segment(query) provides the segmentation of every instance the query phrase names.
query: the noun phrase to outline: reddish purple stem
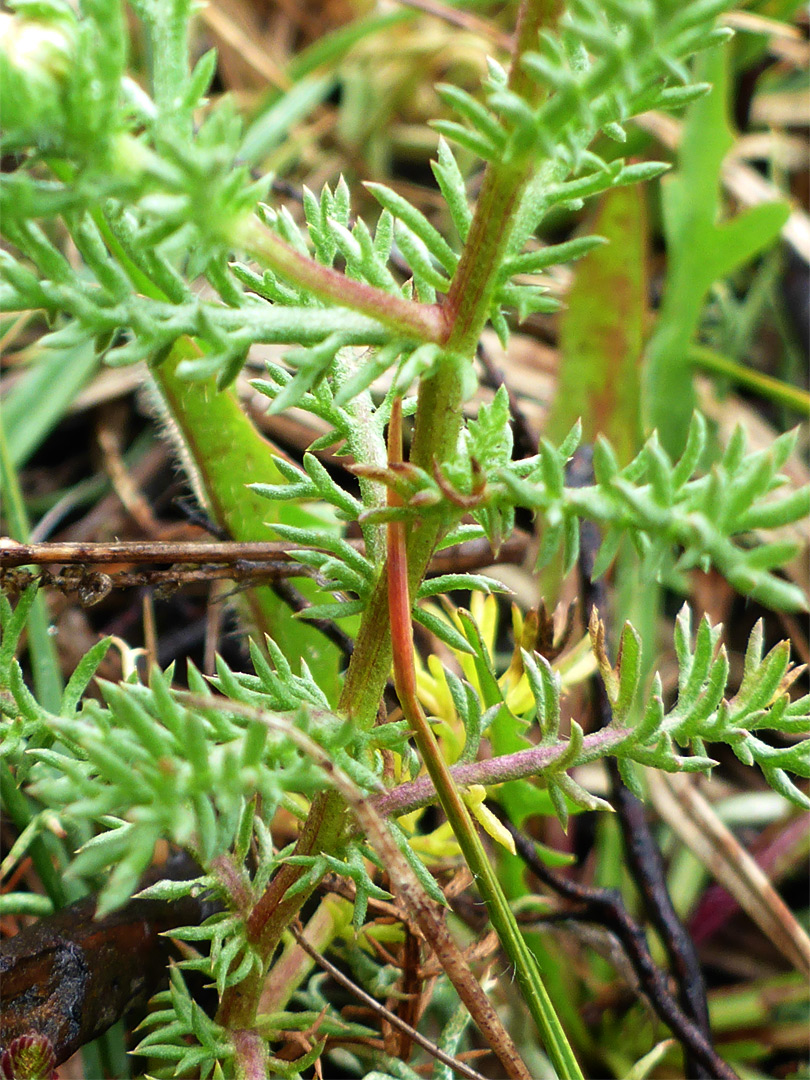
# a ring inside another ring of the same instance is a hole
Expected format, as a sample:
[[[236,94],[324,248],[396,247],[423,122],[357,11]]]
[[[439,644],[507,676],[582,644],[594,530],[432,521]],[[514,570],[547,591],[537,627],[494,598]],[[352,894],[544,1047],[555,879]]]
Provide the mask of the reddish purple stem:
[[[566,743],[551,746],[537,746],[511,754],[452,767],[450,771],[458,787],[468,787],[474,784],[492,785],[540,774],[565,752]],[[427,775],[401,785],[371,801],[383,816],[401,816],[428,804],[436,798],[435,787]],[[601,757],[630,733],[628,728],[606,728],[585,737],[577,764],[583,764]]]

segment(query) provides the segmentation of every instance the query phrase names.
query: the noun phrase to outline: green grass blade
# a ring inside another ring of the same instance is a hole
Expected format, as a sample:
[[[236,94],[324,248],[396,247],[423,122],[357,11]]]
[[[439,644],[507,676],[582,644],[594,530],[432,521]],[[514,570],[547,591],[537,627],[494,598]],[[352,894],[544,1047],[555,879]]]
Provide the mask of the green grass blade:
[[[37,595],[29,615],[28,632],[29,651],[34,687],[37,698],[46,709],[56,712],[60,707],[63,685],[55,644],[50,632],[49,620],[42,595]],[[4,422],[0,420],[0,490],[3,496],[4,512],[10,536],[21,542],[27,542],[29,535],[29,524],[15,467],[11,460],[5,433]]]
[[[3,419],[10,461],[14,467],[20,468],[41,444],[65,414],[77,394],[93,375],[99,366],[99,361],[92,341],[86,341],[72,348],[61,350],[47,350],[44,357],[25,373],[9,394],[3,406]]]
[[[728,378],[736,384],[749,390],[768,400],[800,414],[805,418],[810,414],[810,394],[805,390],[747,367],[712,349],[701,345],[692,345],[689,351],[689,360],[694,366]]]

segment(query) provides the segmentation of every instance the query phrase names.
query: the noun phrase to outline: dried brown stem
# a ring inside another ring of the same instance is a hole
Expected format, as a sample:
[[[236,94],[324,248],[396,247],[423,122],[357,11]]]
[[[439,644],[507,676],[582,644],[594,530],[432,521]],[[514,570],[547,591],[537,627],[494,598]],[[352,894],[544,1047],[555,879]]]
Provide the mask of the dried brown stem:
[[[56,543],[22,544],[7,537],[0,537],[0,568],[10,568],[28,565],[108,565],[132,563],[194,563],[232,565],[240,563],[294,562],[297,550],[309,550],[308,547],[280,541],[257,542],[253,543],[215,542],[134,541],[109,543]],[[481,568],[496,563],[520,563],[527,552],[529,537],[518,530],[502,545],[496,556],[487,540],[471,540],[439,552],[432,559],[429,570],[433,573],[460,572]],[[361,540],[349,540],[358,550],[363,551],[365,546]]]
[[[388,1023],[416,1043],[437,1060],[448,1066],[458,1075],[471,1080],[484,1080],[482,1075],[464,1063],[449,1055],[369,994],[344,974],[322,954],[312,947],[297,925],[293,923],[290,928],[293,935],[300,948],[323,970],[327,972],[337,983],[362,1002]]]

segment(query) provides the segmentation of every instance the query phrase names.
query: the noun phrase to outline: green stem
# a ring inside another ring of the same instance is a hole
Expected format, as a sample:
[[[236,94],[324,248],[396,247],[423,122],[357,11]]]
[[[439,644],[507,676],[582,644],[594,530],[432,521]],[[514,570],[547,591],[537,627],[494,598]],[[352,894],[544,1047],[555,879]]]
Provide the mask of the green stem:
[[[561,1080],[583,1080],[583,1075],[544,985],[533,956],[519,928],[473,822],[469,811],[454,783],[437,742],[417,699],[400,694],[398,680],[397,685],[403,712],[413,728],[417,745],[454,834],[480,893],[486,904],[490,920],[504,950],[512,962],[523,996],[541,1035],[546,1051]]]
[[[259,1007],[259,1015],[269,1015],[285,1009],[290,999],[312,970],[315,962],[293,937],[289,937],[265,984]],[[336,938],[351,930],[351,904],[341,897],[327,894],[321,901],[319,906],[306,925],[303,934],[310,946],[319,952],[325,952]]]
[[[212,379],[193,383],[180,378],[176,368],[184,360],[200,353],[191,340],[182,338],[173,346],[170,356],[151,373],[171,418],[169,424],[189,475],[211,517],[237,542],[248,542],[261,538],[271,539],[271,525],[275,520],[302,527],[323,527],[323,521],[295,502],[268,501],[247,486],[255,482],[286,483],[274,460],[274,447],[261,436],[232,393],[217,390]],[[315,627],[293,617],[286,603],[267,586],[256,586],[244,591],[243,602],[251,629],[261,647],[266,634],[274,639],[292,662],[304,656],[318,673],[320,686],[334,702],[338,697],[338,649]],[[316,584],[302,579],[297,586],[309,600],[320,592]]]
[[[174,344],[168,357],[150,369],[156,390],[166,414],[167,425],[191,481],[212,519],[236,541],[247,542],[269,534],[268,526],[275,520],[302,527],[324,524],[298,504],[267,501],[248,488],[250,482],[286,483],[275,462],[275,447],[259,433],[230,391],[217,389],[214,378],[201,381],[185,381],[176,373],[180,362],[199,356],[199,349],[189,337],[182,337]],[[321,678],[320,685],[333,701],[338,697],[338,654],[336,648],[314,627],[294,618],[287,605],[267,585],[247,588],[240,598],[260,647],[266,634],[276,640],[291,660],[307,655]],[[94,210],[91,216],[105,243],[138,292],[153,299],[166,300],[166,293],[135,260],[101,210]],[[306,597],[315,596],[318,587],[304,580],[299,587]],[[68,175],[63,164],[55,161],[51,166],[63,181]]]
[[[462,364],[472,362],[481,332],[488,318],[498,270],[508,247],[521,197],[531,172],[527,165],[489,165],[486,171],[469,232],[442,312],[450,329],[444,341],[449,357],[434,375],[420,384],[411,461],[430,472],[434,461],[446,460],[455,450],[462,421]],[[387,577],[383,572],[364,615],[339,707],[364,727],[372,724],[391,665],[391,640],[388,619]],[[548,0],[524,1],[517,32],[517,46],[510,74],[510,85],[523,90],[524,73],[519,61],[522,53],[536,43],[539,28],[548,18],[550,7]],[[427,520],[409,531],[406,550],[411,594],[421,581],[440,535],[441,525]]]
[[[422,341],[442,343],[447,333],[447,325],[439,305],[423,305],[386,292],[381,289],[353,279],[294,250],[251,214],[228,228],[224,239],[238,249],[252,256],[262,265],[271,269],[288,282],[294,283],[313,295],[370,316],[399,334]]]
[[[583,1080],[581,1071],[542,981],[534,959],[521,933],[484,848],[467,806],[460,793],[418,699],[414,659],[414,650],[404,525],[403,521],[391,521],[388,526],[389,613],[392,638],[395,686],[403,712],[414,733],[415,741],[460,848],[485,903],[493,926],[504,949],[512,962],[526,1003],[537,1025],[548,1054],[561,1080]],[[391,463],[401,462],[401,401],[397,398],[392,414],[389,439],[389,458]],[[389,491],[389,501],[396,502],[396,496]]]
[[[471,363],[481,331],[488,318],[498,270],[508,245],[521,196],[530,175],[527,162],[488,165],[467,240],[441,315],[446,328],[441,336],[449,356],[436,373],[421,383],[411,460],[429,470],[434,460],[444,460],[455,450],[462,420],[462,362]],[[389,621],[387,572],[383,570],[365,611],[339,703],[339,710],[364,729],[373,723],[392,663],[392,641]],[[285,893],[303,876],[300,867],[286,866],[279,871],[251,917],[251,935],[263,956],[271,957],[285,927],[314,889],[315,884],[287,900]],[[299,856],[334,849],[343,836],[346,809],[344,800],[334,790],[316,795],[295,851]],[[410,530],[407,540],[407,569],[411,596],[422,579],[443,527],[428,519]],[[524,78],[519,62],[523,51],[535,44],[538,28],[549,14],[548,0],[523,0],[510,82],[515,85]],[[252,987],[245,982],[225,993],[217,1020],[234,1026],[253,1023],[260,987],[258,982]],[[291,276],[301,269],[298,255],[284,264]],[[273,243],[263,257],[288,256]],[[383,315],[377,310],[374,315],[382,321]]]
[[[805,418],[810,412],[810,394],[805,390],[747,367],[712,349],[701,345],[695,344],[689,347],[688,359],[695,366],[719,375],[725,376],[737,384],[753,391],[768,400],[799,413]]]
[[[32,839],[28,847],[28,853],[31,857],[49,899],[55,909],[62,908],[69,900],[60,876],[67,862],[64,851],[57,838],[50,833],[46,832]],[[20,789],[6,761],[0,761],[0,800],[4,809],[20,833],[28,826],[36,812],[25,793]]]

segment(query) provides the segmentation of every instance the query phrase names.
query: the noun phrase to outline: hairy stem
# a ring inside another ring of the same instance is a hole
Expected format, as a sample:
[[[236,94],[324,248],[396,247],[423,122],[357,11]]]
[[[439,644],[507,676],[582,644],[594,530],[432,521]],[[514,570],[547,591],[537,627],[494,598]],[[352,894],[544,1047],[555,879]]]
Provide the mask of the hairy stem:
[[[264,723],[269,729],[281,732],[318,765],[333,786],[341,794],[345,811],[353,816],[388,872],[390,882],[401,906],[412,916],[439,963],[500,1063],[510,1080],[530,1080],[529,1074],[503,1024],[446,925],[443,911],[435,900],[429,897],[411,865],[400,850],[385,821],[374,808],[364,793],[324,748],[288,719],[241,703],[222,701],[227,710]],[[223,1020],[221,1007],[218,1021],[228,1026],[232,1032],[256,1030],[256,1017],[248,1025],[240,1021],[235,1008]],[[220,702],[211,697],[186,694],[182,699],[193,707],[221,707]],[[248,992],[241,989],[256,982],[254,977],[235,988],[241,992],[241,1015],[247,1015]]]
[[[268,1053],[266,1041],[254,1032],[246,1031],[233,1031],[232,1040],[234,1048],[234,1064],[236,1080],[263,1080],[267,1077],[268,1063]]]
[[[480,334],[488,318],[497,274],[508,245],[523,190],[531,174],[529,164],[488,164],[470,230],[443,309],[430,308],[430,320],[440,316],[445,329],[434,339],[444,342],[449,357],[434,375],[421,383],[411,460],[429,471],[434,460],[444,460],[456,447],[462,419],[462,362],[472,363]],[[392,663],[391,627],[389,623],[387,569],[383,570],[365,611],[339,703],[340,711],[366,729],[373,723]],[[284,894],[303,876],[300,867],[285,866],[279,871],[251,917],[251,934],[262,955],[271,957],[284,929],[315,887],[315,883],[288,900]],[[321,850],[335,850],[345,821],[345,805],[339,794],[330,790],[315,797],[295,852],[305,856]],[[410,595],[414,595],[442,531],[440,524],[426,520],[408,532],[406,561]],[[548,0],[523,0],[510,81],[515,86],[525,78],[520,63],[523,52],[535,44],[538,29],[550,14]],[[224,994],[218,1022],[249,1023],[254,1019],[259,990],[243,983]],[[276,265],[280,274],[296,275],[309,260],[289,257],[274,242],[263,257],[284,260]],[[353,285],[341,277],[341,289]]]
[[[429,472],[434,461],[443,461],[455,451],[462,420],[462,372],[460,364],[473,362],[480,335],[489,315],[497,272],[506,253],[523,191],[532,173],[529,164],[488,164],[469,233],[442,311],[448,330],[444,341],[449,357],[434,375],[421,382],[410,461]],[[341,699],[341,708],[363,725],[372,723],[391,664],[391,641],[387,618],[387,575],[382,573],[363,620]],[[536,43],[538,30],[552,12],[548,0],[525,0],[522,6],[509,84],[523,89],[524,74],[520,62],[522,54]],[[425,521],[410,530],[407,539],[407,562],[411,594],[415,594],[440,535],[440,525]]]
[[[258,1010],[259,1016],[269,1016],[286,1008],[292,996],[311,972],[314,963],[310,955],[299,942],[302,938],[311,948],[320,952],[327,950],[335,938],[349,931],[351,926],[351,905],[346,899],[328,894],[321,899],[318,908],[309,920],[300,938],[290,938],[286,943],[283,951],[273,966],[271,975],[266,981]]]
[[[542,777],[543,772],[567,751],[567,744],[563,742],[552,746],[536,746],[512,753],[450,767],[450,774],[456,786],[464,788],[478,784],[488,786],[531,777]],[[379,813],[389,817],[398,817],[428,805],[437,799],[437,791],[429,775],[401,784],[373,801]],[[625,740],[630,732],[628,728],[613,727],[590,734],[584,738],[581,752],[576,761],[577,766],[608,756],[613,747]]]
[[[188,382],[177,376],[178,363],[199,351],[190,339],[179,339],[164,362],[153,370],[154,384],[169,414],[168,426],[201,501],[215,522],[236,542],[248,542],[262,536],[271,537],[270,525],[276,520],[297,525],[319,525],[319,521],[298,505],[266,500],[248,487],[251,482],[285,482],[277,467],[274,455],[275,448],[260,435],[231,392],[217,392],[212,381]],[[323,678],[322,685],[333,698],[337,696],[338,653],[319,631],[292,617],[289,608],[268,585],[245,589],[243,602],[253,631],[260,646],[266,634],[278,641],[291,660],[303,655],[315,662]],[[301,589],[313,597],[318,591],[311,583],[302,580]]]
[[[252,215],[228,230],[227,241],[255,258],[259,263],[277,273],[285,280],[304,288],[313,295],[370,316],[404,336],[422,341],[442,343],[447,333],[447,324],[438,305],[423,305],[386,292],[373,286],[355,280],[296,251]]]

